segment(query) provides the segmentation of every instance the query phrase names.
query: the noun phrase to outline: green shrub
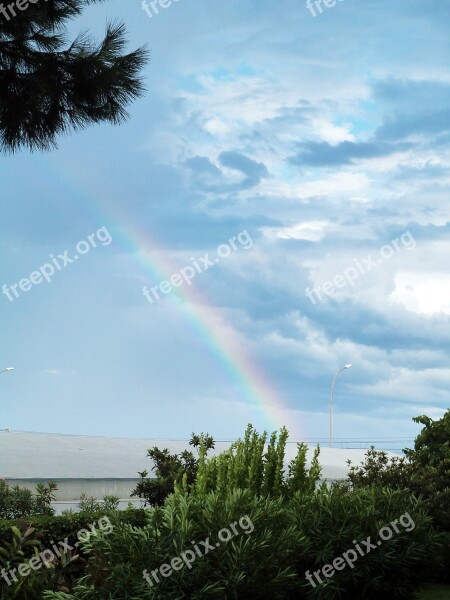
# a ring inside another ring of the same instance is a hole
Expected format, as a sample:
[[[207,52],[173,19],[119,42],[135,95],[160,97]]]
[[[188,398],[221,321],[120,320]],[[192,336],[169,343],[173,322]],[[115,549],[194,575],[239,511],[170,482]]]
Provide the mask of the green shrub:
[[[2,600],[18,599],[25,600],[41,600],[44,590],[68,590],[76,575],[76,568],[84,561],[79,561],[79,556],[71,551],[60,551],[59,556],[53,555],[51,560],[47,554],[48,562],[44,562],[38,555],[44,549],[35,535],[34,529],[24,525],[20,527],[11,527],[11,541],[0,547],[0,592]]]
[[[190,444],[199,450],[199,456],[195,457],[193,453],[185,451],[180,454],[170,454],[167,449],[161,450],[155,447],[147,451],[154,462],[155,478],[149,479],[147,471],[139,473],[141,479],[132,495],[138,496],[151,506],[162,506],[166,498],[177,489],[197,495],[201,495],[214,491],[224,495],[235,489],[245,489],[265,496],[290,495],[296,491],[312,492],[317,485],[321,471],[318,460],[319,452],[317,447],[310,469],[306,469],[306,458],[308,447],[304,444],[299,444],[296,458],[291,462],[287,474],[284,469],[285,450],[289,432],[283,427],[279,434],[273,432],[267,444],[267,433],[258,434],[249,423],[243,439],[235,441],[228,450],[210,458],[207,457],[208,451],[214,447],[214,439],[207,434],[193,435]]]
[[[173,600],[181,598],[200,599],[248,598],[274,600],[287,598],[297,579],[292,567],[298,545],[298,534],[289,522],[289,516],[281,498],[271,499],[257,498],[248,491],[236,490],[225,498],[213,493],[200,498],[175,494],[168,499],[164,507],[156,507],[148,510],[147,525],[143,528],[135,528],[129,525],[117,524],[111,535],[98,537],[90,543],[89,575],[75,587],[72,595],[49,593],[44,595],[45,600],[68,599],[98,600],[116,598],[122,600],[126,598]],[[153,588],[143,577],[144,569],[149,573],[189,550],[194,554],[195,545],[200,548],[203,556],[197,556],[190,566],[177,570],[168,578],[160,577],[159,584],[153,579]],[[217,547],[220,531],[234,524],[239,533]],[[207,540],[214,547],[205,554],[201,542]],[[245,530],[240,528],[239,523],[245,524]]]
[[[171,454],[167,448],[161,450],[156,446],[147,451],[147,456],[151,458],[153,462],[152,470],[155,474],[155,478],[149,478],[146,470],[138,473],[141,479],[133,491],[131,496],[137,496],[144,502],[144,506],[162,506],[169,495],[174,492],[176,484],[184,480],[189,487],[195,480],[199,464],[199,457],[186,450],[178,454]],[[202,433],[197,435],[193,433],[189,443],[204,455],[216,445],[213,439],[209,434]]]
[[[36,494],[27,489],[16,486],[9,486],[5,481],[0,479],[0,519],[10,519],[26,517],[33,515],[53,515],[54,511],[50,504],[55,500],[54,492],[57,488],[56,484],[51,482],[47,485],[41,484],[37,484],[36,489]]]
[[[43,547],[51,547],[52,542],[67,540],[72,545],[78,541],[77,536],[77,532],[83,529],[89,529],[89,525],[96,523],[107,513],[108,517],[111,513],[107,511],[99,512],[81,512],[68,515],[54,516],[33,516],[26,519],[26,523],[31,526],[36,530],[36,535],[40,541]],[[118,511],[118,519],[123,522],[131,524],[137,527],[143,526],[145,522],[145,511],[142,509],[127,509],[123,511]],[[11,541],[12,537],[11,527],[20,525],[22,520],[13,520],[9,521],[0,521],[0,547]]]
[[[450,410],[448,410],[441,419],[434,421],[426,416],[414,417],[414,421],[424,426],[416,438],[413,450],[406,448],[404,457],[388,457],[386,452],[372,449],[367,452],[365,460],[359,465],[351,466],[348,476],[350,487],[355,490],[367,487],[389,487],[393,489],[407,489],[415,495],[421,497],[425,501],[435,527],[439,530],[447,533],[447,543],[444,553],[444,566],[440,577],[440,581],[450,581]]]
[[[350,492],[338,487],[331,489],[322,488],[314,494],[297,492],[292,498],[255,496],[250,490],[239,489],[225,494],[215,492],[199,496],[173,494],[162,508],[157,507],[147,510],[147,524],[141,528],[118,522],[111,535],[92,538],[84,547],[90,551],[87,573],[75,586],[71,594],[49,592],[44,594],[44,600],[155,600],[196,599],[306,600],[345,600],[412,599],[415,592],[433,575],[442,554],[444,534],[434,533],[423,503],[405,491],[393,491],[376,488]],[[342,570],[312,587],[305,576],[307,570],[312,574],[359,544],[363,549],[369,535],[375,547]],[[239,522],[243,516],[250,528],[216,547],[219,531]],[[378,546],[379,530],[397,520],[402,524],[398,532]],[[189,549],[196,560],[176,571],[171,562]],[[194,551],[206,538],[213,549],[196,557]],[[159,583],[151,572],[165,565],[165,577],[157,572]],[[142,577],[146,568],[150,583]],[[403,524],[407,512],[410,518]]]
[[[90,524],[96,528],[96,535],[105,530],[106,511],[94,513],[75,513],[70,515],[53,517],[39,516],[30,517],[27,521],[32,522],[33,528],[23,520],[0,523],[0,567],[4,569],[6,577],[0,577],[0,597],[4,600],[11,598],[32,599],[41,600],[44,590],[70,590],[74,580],[84,575],[86,552],[77,535],[82,530],[90,531]],[[28,564],[32,557],[47,549],[54,554],[47,567],[41,567],[37,571],[33,570],[25,577],[15,574],[17,581],[7,574],[21,563]],[[139,527],[145,525],[145,514],[143,510],[130,509],[106,513],[108,518],[114,514],[117,523],[127,523]],[[53,550],[55,546],[62,555],[58,557]]]
[[[351,466],[348,476],[352,487],[356,489],[367,486],[386,486],[397,489],[408,489],[416,495],[420,495],[427,503],[435,525],[443,531],[450,532],[450,409],[441,419],[434,421],[428,417],[422,416],[413,418],[414,422],[424,424],[423,428],[416,438],[414,449],[405,449],[405,456],[392,459],[385,452],[372,449],[367,452],[365,461],[359,465]]]
[[[289,505],[294,525],[307,540],[307,551],[297,557],[297,572],[302,576],[308,597],[321,600],[377,600],[383,597],[391,599],[413,598],[415,592],[438,573],[441,566],[445,542],[445,534],[435,532],[425,504],[405,490],[392,490],[376,487],[347,491],[338,486],[328,490],[322,489],[318,493],[308,497],[297,494]],[[322,583],[314,588],[305,578],[306,571],[315,572],[349,550],[353,550],[359,556],[351,569],[348,564],[329,578],[321,575]],[[378,531],[387,525],[394,531],[390,540],[381,541]],[[375,547],[366,552],[366,545],[361,540],[367,541],[368,535]],[[399,518],[407,513],[410,517],[401,519],[409,525],[405,528],[398,523]],[[398,534],[390,524],[397,520]],[[357,551],[357,543],[365,555]]]
[[[107,512],[118,509],[120,500],[119,497],[112,495],[105,495],[102,500],[98,500],[93,497],[87,497],[86,494],[81,494],[80,501],[78,505],[80,512]]]
[[[302,443],[297,445],[297,455],[291,462],[286,474],[284,467],[285,451],[288,434],[286,428],[281,429],[279,434],[273,432],[267,445],[267,433],[259,434],[253,429],[252,425],[248,425],[243,439],[239,439],[231,445],[230,449],[216,456],[207,459],[205,452],[201,448],[199,465],[196,480],[192,486],[187,485],[184,480],[183,490],[199,496],[213,491],[225,496],[236,489],[248,490],[254,494],[268,497],[285,496],[290,496],[295,492],[310,493],[314,492],[320,478],[321,470],[318,460],[319,448],[316,449],[310,469],[306,469],[306,458],[308,447]]]

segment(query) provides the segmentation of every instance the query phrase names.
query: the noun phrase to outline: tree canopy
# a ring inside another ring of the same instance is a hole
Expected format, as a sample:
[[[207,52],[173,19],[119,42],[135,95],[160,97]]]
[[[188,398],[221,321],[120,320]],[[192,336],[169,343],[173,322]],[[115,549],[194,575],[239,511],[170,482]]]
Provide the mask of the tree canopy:
[[[87,6],[103,0],[32,0],[17,0],[16,5],[0,6],[0,148],[5,153],[11,153],[23,147],[33,150],[47,150],[56,146],[58,136],[100,122],[120,123],[128,117],[126,105],[141,95],[144,89],[140,72],[148,57],[148,51],[144,46],[126,54],[126,30],[123,23],[108,23],[104,39],[97,43],[87,32],[82,32],[70,43],[68,39],[67,26],[70,20],[80,15]]]

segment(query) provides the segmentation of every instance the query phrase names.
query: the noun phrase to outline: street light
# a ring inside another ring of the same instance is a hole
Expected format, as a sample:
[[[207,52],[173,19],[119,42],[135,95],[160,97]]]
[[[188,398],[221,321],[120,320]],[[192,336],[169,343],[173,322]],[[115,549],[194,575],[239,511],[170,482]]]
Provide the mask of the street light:
[[[352,367],[352,365],[351,364],[347,364],[337,372],[333,380],[331,388],[330,411],[330,448],[334,447],[333,446],[333,417],[334,395],[334,388],[336,380],[340,373]]]
[[[0,372],[0,373],[7,372],[15,370],[13,367],[10,367],[6,368],[1,371]]]

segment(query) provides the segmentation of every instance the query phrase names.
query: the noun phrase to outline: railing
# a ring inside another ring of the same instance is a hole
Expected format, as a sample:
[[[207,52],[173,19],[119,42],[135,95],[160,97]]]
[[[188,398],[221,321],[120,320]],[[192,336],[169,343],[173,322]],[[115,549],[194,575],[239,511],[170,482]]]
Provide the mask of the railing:
[[[383,450],[395,452],[402,452],[404,448],[412,448],[414,445],[414,438],[400,437],[377,437],[376,439],[360,438],[336,438],[333,440],[334,448],[347,449],[370,449],[372,445],[378,450]],[[316,445],[327,446],[329,442],[329,438],[303,438],[296,440],[288,440],[288,444],[303,442],[309,445]]]

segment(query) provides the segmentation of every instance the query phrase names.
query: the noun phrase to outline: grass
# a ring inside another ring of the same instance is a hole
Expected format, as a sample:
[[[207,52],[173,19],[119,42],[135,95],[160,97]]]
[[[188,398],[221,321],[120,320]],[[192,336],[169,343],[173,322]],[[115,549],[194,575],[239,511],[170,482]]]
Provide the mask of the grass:
[[[433,585],[428,587],[419,594],[418,600],[450,600],[450,586]]]

